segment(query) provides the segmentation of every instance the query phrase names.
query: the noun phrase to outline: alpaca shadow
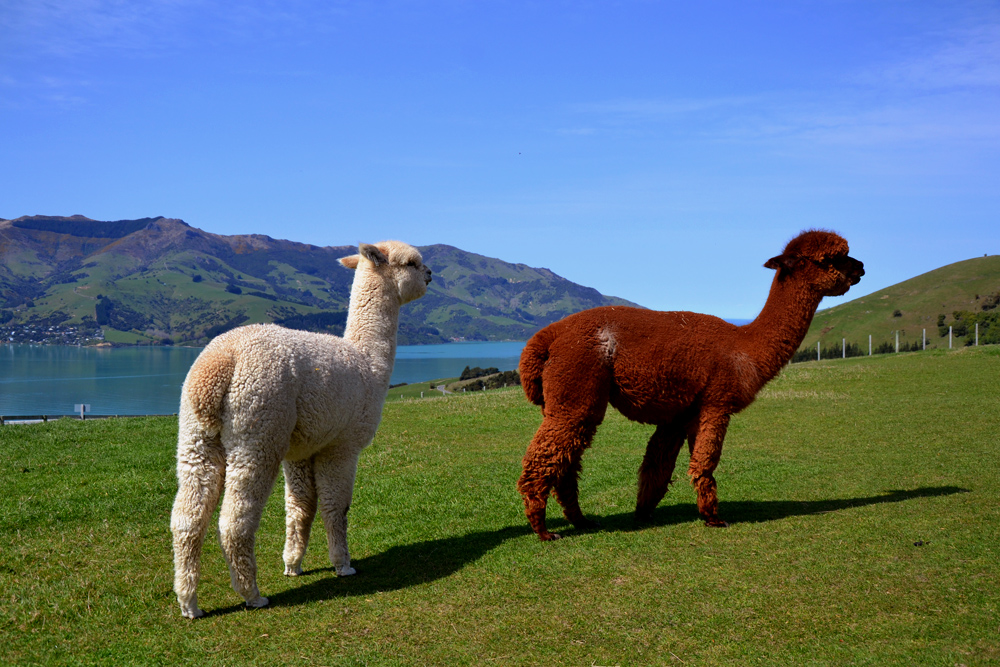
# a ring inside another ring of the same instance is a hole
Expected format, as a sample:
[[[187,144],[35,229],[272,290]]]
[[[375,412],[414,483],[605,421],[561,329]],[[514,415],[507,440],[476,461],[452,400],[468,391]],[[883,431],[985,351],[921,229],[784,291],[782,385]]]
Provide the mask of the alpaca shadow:
[[[348,577],[329,576],[298,586],[294,584],[316,574],[335,571],[332,566],[306,571],[300,579],[290,579],[290,589],[270,595],[264,591],[270,602],[268,608],[299,605],[313,601],[355,597],[407,588],[447,577],[510,539],[533,534],[528,524],[396,546],[384,552],[352,561],[358,574]],[[721,502],[722,516],[733,523],[756,523],[796,516],[821,514],[858,507],[971,492],[961,487],[944,486],[891,491],[878,496],[810,501],[751,501]],[[693,502],[656,508],[652,521],[637,524],[631,512],[600,517],[600,527],[576,531],[562,518],[553,517],[552,526],[567,538],[597,531],[632,532],[655,526],[680,524],[701,520],[696,506]],[[242,603],[209,611],[207,617],[221,616],[247,610]]]
[[[822,514],[858,507],[907,501],[912,499],[943,496],[971,492],[970,490],[954,486],[924,487],[909,490],[891,490],[881,495],[868,497],[806,501],[792,501],[788,500],[720,502],[720,516],[730,523],[757,523],[783,519],[789,517]],[[606,516],[601,519],[602,529],[625,532],[640,530],[652,526],[671,525],[701,520],[695,503],[662,506],[655,510],[652,520],[641,524],[636,523],[631,512]],[[573,531],[580,534],[584,531]]]
[[[314,581],[307,581],[312,575],[335,572],[333,566],[306,570],[300,578],[287,578],[289,589],[271,594],[266,590],[261,593],[269,599],[269,605],[263,609],[300,605],[314,601],[370,595],[378,592],[398,590],[437,580],[448,576],[480,558],[507,540],[533,533],[528,525],[507,527],[494,531],[484,531],[396,546],[381,553],[352,561],[351,565],[357,570],[357,574],[349,577],[328,576]],[[250,612],[242,603],[207,612],[208,617],[221,616],[243,611]]]
[[[434,581],[448,576],[481,558],[487,553],[508,540],[532,533],[528,525],[507,527],[494,531],[484,531],[396,546],[378,554],[352,561],[351,565],[357,570],[357,575],[347,577],[327,576],[297,587],[292,579],[290,589],[269,595],[270,607],[291,606],[321,600],[369,595],[379,592],[403,589]],[[307,579],[312,575],[334,571],[333,567],[325,567],[306,571],[301,579]]]

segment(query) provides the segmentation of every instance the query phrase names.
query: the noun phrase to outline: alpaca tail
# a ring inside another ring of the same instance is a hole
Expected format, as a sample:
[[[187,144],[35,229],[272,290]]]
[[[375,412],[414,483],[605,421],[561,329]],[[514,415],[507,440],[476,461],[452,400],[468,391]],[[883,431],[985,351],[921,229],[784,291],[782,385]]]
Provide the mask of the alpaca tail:
[[[534,404],[544,407],[542,375],[545,364],[549,357],[549,347],[556,337],[550,326],[546,327],[534,335],[527,343],[521,354],[519,366],[522,387],[528,400]]]
[[[182,410],[186,402],[200,426],[210,433],[217,433],[221,430],[223,401],[228,392],[235,371],[236,357],[231,348],[223,346],[209,346],[201,353],[192,366],[182,387]]]

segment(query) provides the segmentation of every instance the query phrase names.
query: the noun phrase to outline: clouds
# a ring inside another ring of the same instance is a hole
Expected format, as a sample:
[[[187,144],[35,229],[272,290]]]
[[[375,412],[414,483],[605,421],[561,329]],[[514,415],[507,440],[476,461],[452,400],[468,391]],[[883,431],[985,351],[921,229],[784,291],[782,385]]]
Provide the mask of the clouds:
[[[998,142],[1000,136],[1000,67],[1000,22],[973,28],[922,34],[905,58],[886,50],[877,62],[794,87],[750,90],[746,94],[700,97],[619,98],[576,103],[569,107],[569,115],[584,119],[574,126],[587,128],[587,134],[624,131],[667,134],[680,131],[701,140],[763,144],[782,151],[819,146],[863,147],[961,142]]]
[[[127,0],[37,0],[23,3],[6,3],[2,11],[2,18],[19,59],[28,59],[50,56],[65,58],[77,57],[98,50],[125,51],[133,53],[165,48],[174,41],[177,35],[174,29],[183,22],[185,15],[199,4],[191,0],[145,0],[141,2],[131,2]]]
[[[886,63],[861,73],[856,77],[859,83],[873,86],[928,91],[946,91],[964,88],[981,89],[1000,89],[1000,21],[971,28],[956,29],[947,32],[928,35],[921,51],[906,59]]]

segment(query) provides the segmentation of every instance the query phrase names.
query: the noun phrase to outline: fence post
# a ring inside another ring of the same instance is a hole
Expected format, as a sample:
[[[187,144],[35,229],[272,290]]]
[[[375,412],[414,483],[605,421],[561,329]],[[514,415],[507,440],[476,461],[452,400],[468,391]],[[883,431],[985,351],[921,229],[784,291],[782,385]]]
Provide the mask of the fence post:
[[[975,345],[977,346],[979,345],[978,340],[979,337],[978,332],[978,322],[976,322],[975,329]]]
[[[950,324],[949,329],[949,349],[952,349],[952,330],[953,328]]]
[[[896,330],[895,335],[895,352],[898,353],[899,351],[899,332],[900,331]]]
[[[820,341],[818,339],[817,344],[817,361],[820,361],[821,359],[820,345]]]
[[[846,338],[842,338],[842,358],[846,359]]]
[[[872,336],[870,333],[869,338],[869,356],[872,356]]]
[[[925,351],[926,349],[926,329],[921,330],[923,331],[922,337],[923,343],[922,349]]]

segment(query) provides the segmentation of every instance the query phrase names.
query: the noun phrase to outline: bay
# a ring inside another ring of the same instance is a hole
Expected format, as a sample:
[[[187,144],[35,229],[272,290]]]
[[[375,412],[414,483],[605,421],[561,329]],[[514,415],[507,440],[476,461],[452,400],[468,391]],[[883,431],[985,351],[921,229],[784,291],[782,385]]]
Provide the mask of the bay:
[[[75,404],[89,404],[93,415],[175,414],[178,409],[181,386],[188,370],[200,352],[200,348],[172,347],[134,347],[110,348],[0,344],[0,415],[59,415],[72,413]],[[391,384],[412,383],[458,376],[466,366],[496,367],[500,370],[516,369],[524,342],[463,342],[440,345],[398,347]]]

